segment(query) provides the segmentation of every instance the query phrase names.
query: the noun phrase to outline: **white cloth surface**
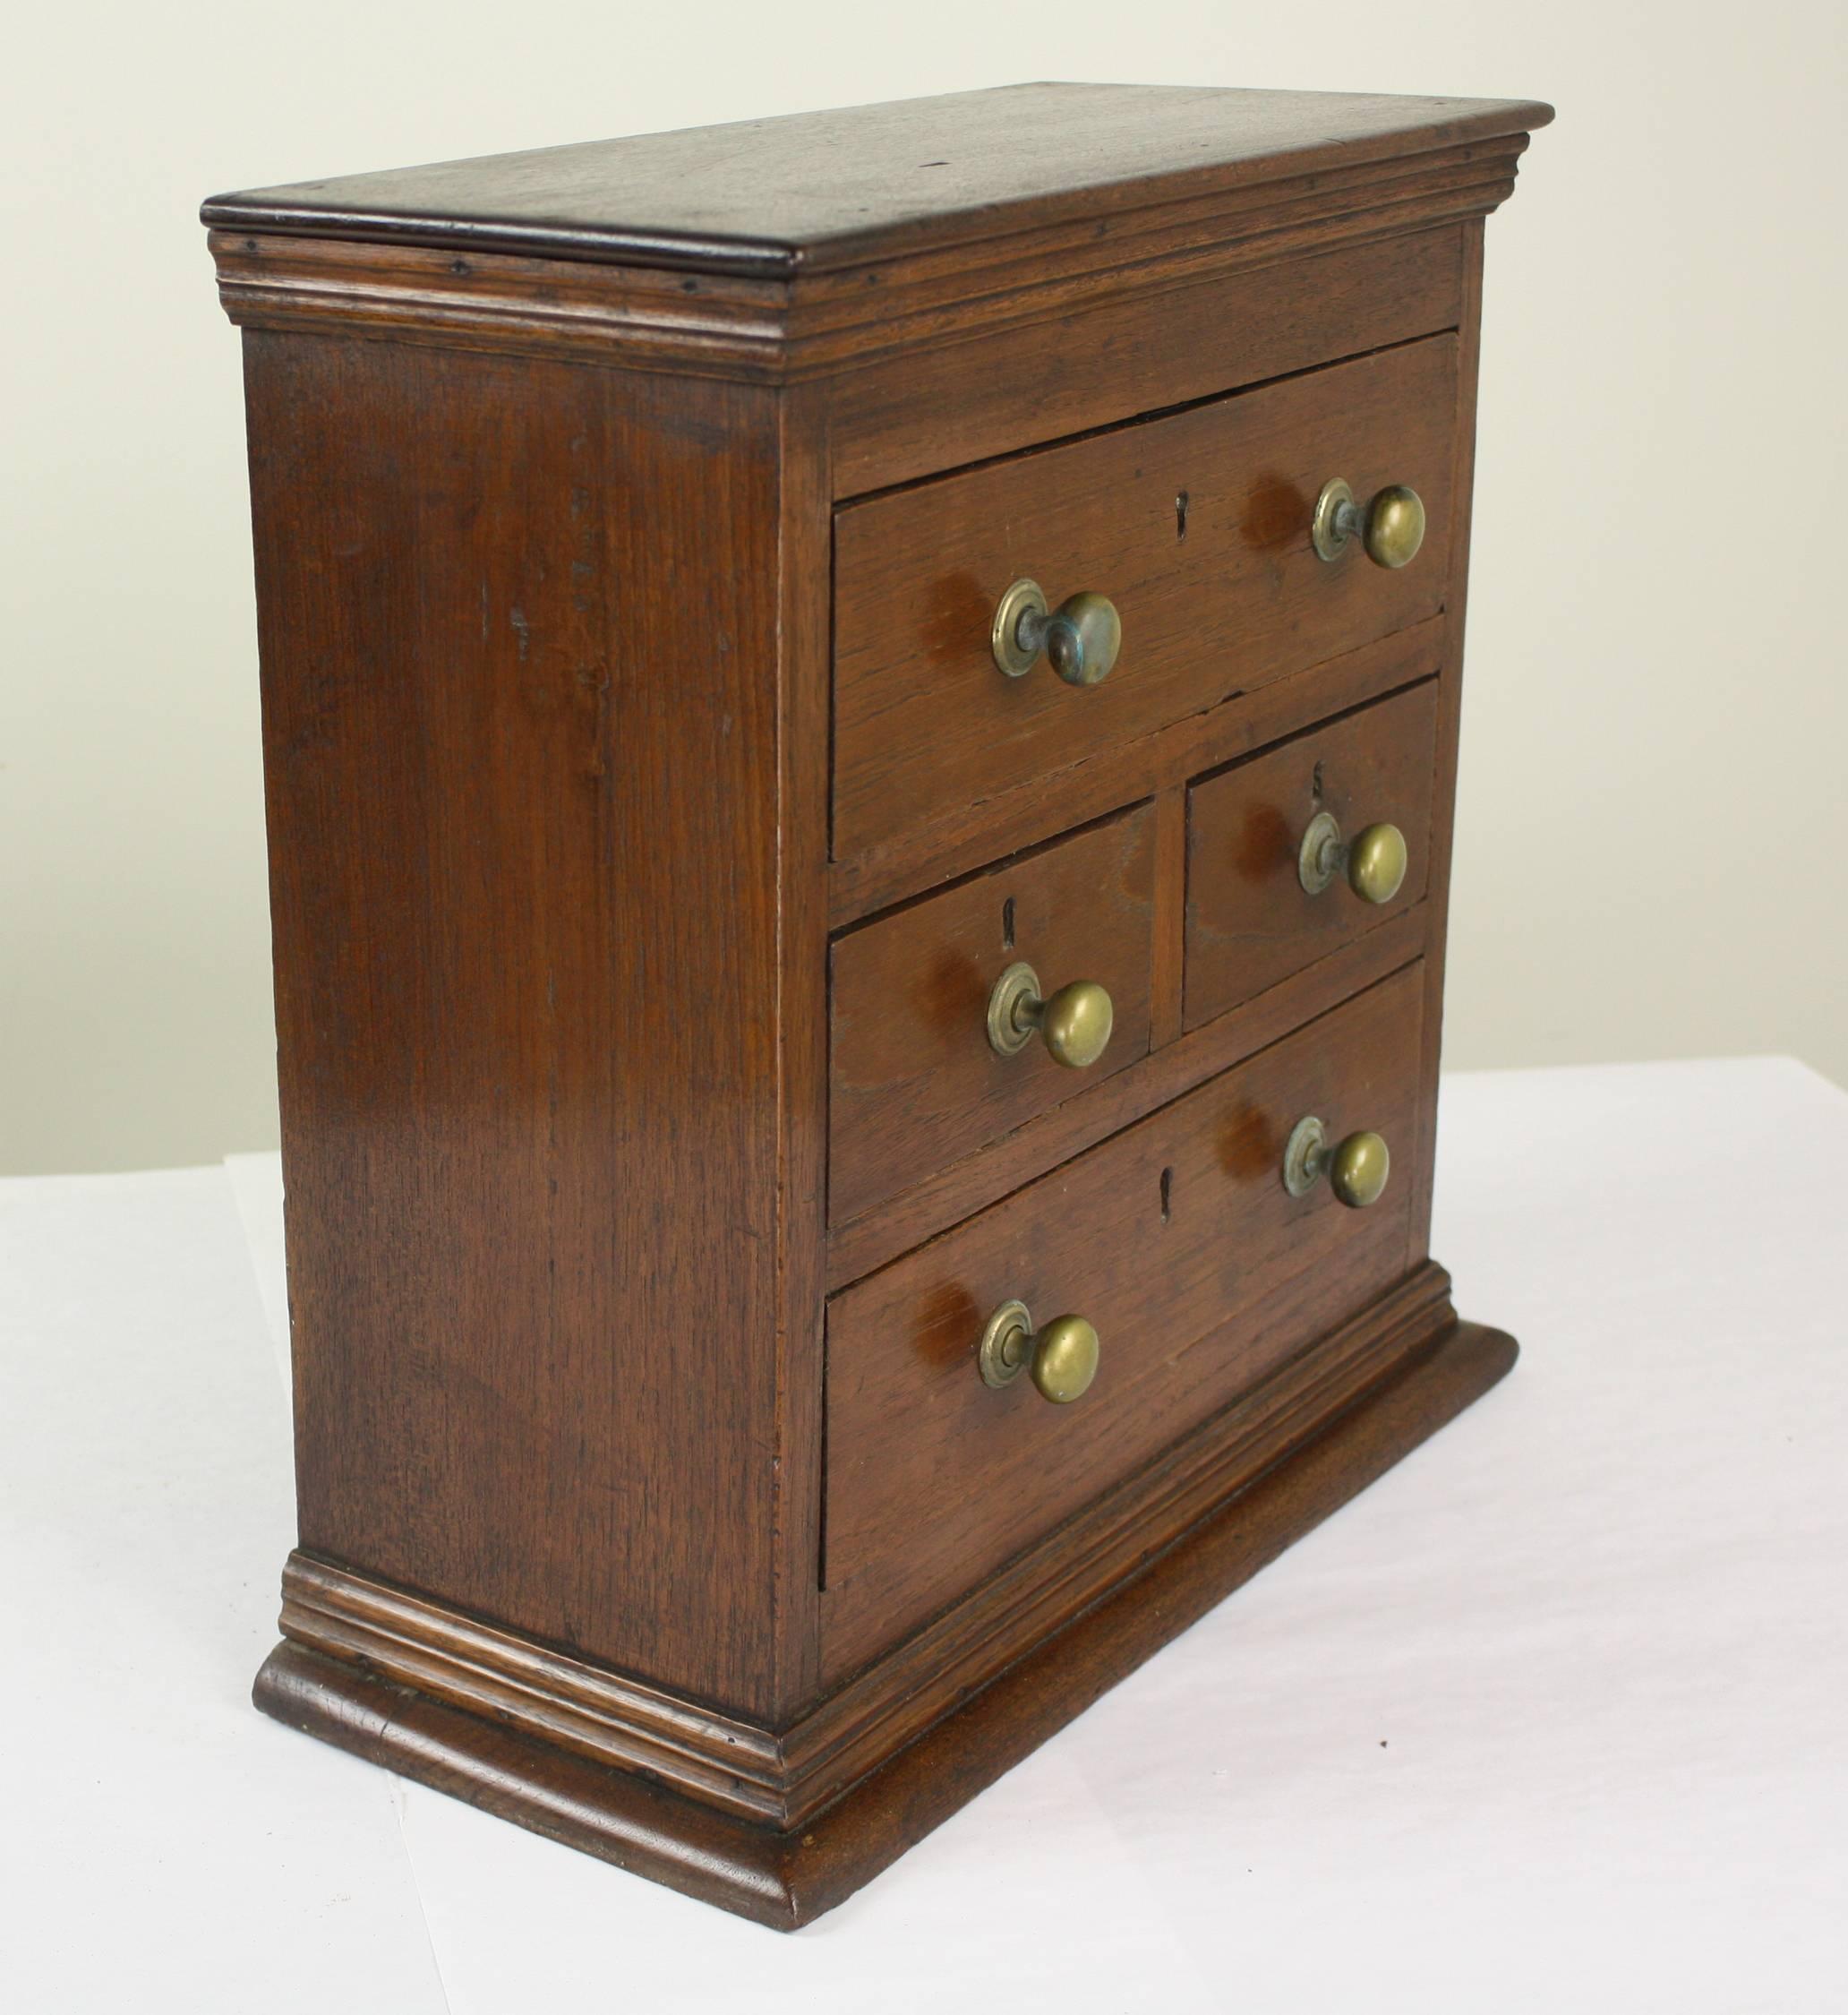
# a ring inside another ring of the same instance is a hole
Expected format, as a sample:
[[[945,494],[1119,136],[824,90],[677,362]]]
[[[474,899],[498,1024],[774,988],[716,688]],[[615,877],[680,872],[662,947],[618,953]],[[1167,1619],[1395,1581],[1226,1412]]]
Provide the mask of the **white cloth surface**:
[[[287,1363],[275,1157],[234,1157],[224,1170],[0,1183],[0,1562],[13,1625],[0,1694],[9,1739],[0,1983],[21,2010],[349,2008],[500,2015],[569,2003],[587,2010],[1087,2015],[1092,2011],[1557,2015],[1561,2009],[1799,2015],[1848,2007],[1848,1096],[1787,1059],[1460,1076],[1445,1081],[1433,1248],[1456,1273],[1459,1306],[1520,1336],[1525,1355],[1510,1378],[837,1911],[792,1938],[750,1927],[291,1735],[247,1709],[248,1681],[272,1636],[275,1574],[290,1536],[286,1428],[271,1362]]]
[[[350,2006],[420,2015],[446,2009],[387,1776],[321,1745],[288,1739],[249,1705],[250,1681],[274,1639],[278,1568],[295,1531],[287,1416],[230,1188],[222,1168],[130,1175],[0,1181],[0,1586],[4,1600],[0,1716],[0,2005],[25,2015],[194,2010],[322,2015],[343,1989]]]

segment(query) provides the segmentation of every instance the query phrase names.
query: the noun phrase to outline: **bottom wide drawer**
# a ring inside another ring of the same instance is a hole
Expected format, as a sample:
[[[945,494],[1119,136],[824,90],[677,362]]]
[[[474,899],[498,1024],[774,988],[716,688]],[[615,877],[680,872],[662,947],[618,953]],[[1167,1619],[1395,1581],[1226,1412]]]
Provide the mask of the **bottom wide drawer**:
[[[1422,1050],[1423,967],[1412,965],[832,1299],[828,1309],[823,1676],[830,1684],[879,1652],[1399,1280],[1407,1269],[1411,1203],[1422,1175],[1412,1156]],[[1096,1333],[1095,1375],[1075,1400],[1048,1398],[1082,1381]]]

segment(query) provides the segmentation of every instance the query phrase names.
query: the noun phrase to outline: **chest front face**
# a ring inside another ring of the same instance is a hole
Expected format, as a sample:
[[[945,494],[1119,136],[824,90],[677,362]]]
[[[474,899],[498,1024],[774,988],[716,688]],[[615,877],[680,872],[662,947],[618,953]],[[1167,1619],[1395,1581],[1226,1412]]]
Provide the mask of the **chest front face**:
[[[1544,107],[1472,102],[1043,86],[217,199],[207,206],[225,303],[245,330],[295,1374],[300,1539],[259,1702],[288,1720],[448,1787],[494,1785],[496,1810],[737,1910],[786,1925],[827,1908],[1507,1369],[1513,1344],[1457,1319],[1427,1243],[1468,525],[1483,227]]]

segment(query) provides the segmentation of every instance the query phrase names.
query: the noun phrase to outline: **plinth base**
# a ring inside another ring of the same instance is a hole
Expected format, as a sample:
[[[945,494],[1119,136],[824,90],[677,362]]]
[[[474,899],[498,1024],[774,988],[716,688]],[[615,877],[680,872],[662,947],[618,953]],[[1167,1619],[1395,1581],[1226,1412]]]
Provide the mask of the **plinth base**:
[[[355,1664],[285,1641],[266,1660],[254,1684],[255,1704],[278,1720],[535,1831],[776,1929],[796,1929],[843,1901],[1238,1586],[1436,1431],[1507,1373],[1519,1353],[1511,1337],[1472,1324],[1452,1325],[1330,1424],[1197,1522],[1142,1568],[798,1828],[784,1832],[727,1814],[641,1777],[502,1726]]]

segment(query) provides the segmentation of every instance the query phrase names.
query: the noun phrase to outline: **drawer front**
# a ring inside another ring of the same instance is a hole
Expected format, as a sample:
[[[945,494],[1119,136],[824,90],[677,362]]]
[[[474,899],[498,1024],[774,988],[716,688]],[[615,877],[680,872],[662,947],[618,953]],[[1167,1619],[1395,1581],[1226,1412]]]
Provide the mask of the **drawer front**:
[[[847,1220],[1143,1056],[1149,1049],[1153,862],[1153,812],[1146,804],[848,934],[834,945],[831,960],[830,1219]],[[1080,982],[1103,987],[1111,999],[1112,1026],[1103,1054],[1082,1068],[1057,1062],[1043,1040],[1028,1038],[1011,1054],[1000,1054],[988,1038],[989,1004],[1003,976],[1024,963],[1048,998]]]
[[[1434,614],[1445,601],[1457,368],[1455,339],[1442,336],[843,508],[835,517],[834,854],[843,861],[1283,674]],[[1036,579],[1054,605],[1084,590],[1108,596],[1121,615],[1121,655],[1101,683],[1066,685],[1041,656],[1023,675],[1009,678],[996,665],[990,630],[1000,596],[1021,577]],[[1337,476],[1364,499],[1391,483],[1410,484],[1426,506],[1424,545],[1399,570],[1371,565],[1355,543],[1332,562],[1317,557],[1310,530],[1317,493]]]
[[[1318,727],[1192,786],[1189,794],[1184,1025],[1194,1028],[1269,988],[1424,898],[1427,879],[1436,744],[1438,684],[1433,680]],[[1378,876],[1382,849],[1351,846],[1369,829],[1389,825],[1404,840],[1404,879],[1389,897]],[[1305,838],[1312,856],[1306,884],[1303,859]]]
[[[1423,1174],[1411,1157],[1421,1053],[1422,969],[1415,965],[831,1301],[827,1329],[824,1669],[829,1682],[856,1668],[1400,1278],[1407,1268],[1410,1211]],[[1023,1302],[1038,1323],[1074,1313],[1092,1322],[1102,1342],[1095,1382],[1077,1402],[1053,1405],[1025,1377],[996,1390],[978,1374],[978,1345],[990,1312],[1012,1299]],[[1295,1197],[1281,1179],[1286,1145],[1299,1119],[1313,1114],[1335,1138],[1366,1128],[1404,1150],[1380,1199],[1365,1210],[1339,1204],[1325,1180]]]

